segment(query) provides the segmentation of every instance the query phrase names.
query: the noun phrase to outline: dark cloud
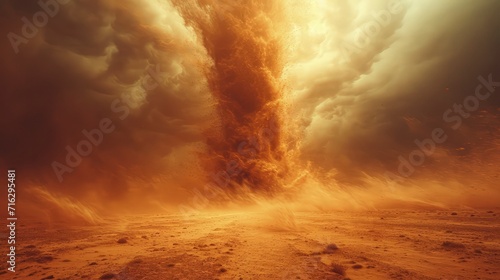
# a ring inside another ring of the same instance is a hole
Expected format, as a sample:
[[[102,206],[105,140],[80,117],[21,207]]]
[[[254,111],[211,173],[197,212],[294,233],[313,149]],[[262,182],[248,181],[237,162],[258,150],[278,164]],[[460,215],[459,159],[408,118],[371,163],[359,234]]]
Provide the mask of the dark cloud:
[[[500,22],[493,11],[498,7],[498,3],[491,1],[476,3],[465,1],[444,1],[437,3],[429,1],[411,2],[401,1],[403,8],[401,12],[391,15],[385,26],[375,20],[374,16],[388,11],[385,1],[371,1],[371,4],[356,2],[343,8],[359,17],[344,18],[340,24],[337,15],[344,11],[323,9],[319,14],[324,30],[318,34],[324,45],[317,57],[298,65],[292,79],[298,79],[297,110],[305,115],[305,139],[303,143],[304,158],[311,160],[328,171],[334,168],[342,170],[341,175],[350,174],[359,178],[361,172],[378,173],[385,170],[396,170],[399,155],[408,156],[409,152],[416,148],[414,140],[428,138],[434,128],[444,128],[450,137],[438,149],[453,150],[474,139],[478,140],[485,130],[496,130],[499,100],[496,93],[486,100],[480,102],[480,108],[467,119],[457,132],[450,128],[450,124],[443,120],[443,114],[456,103],[462,104],[467,96],[474,95],[479,76],[487,77],[490,73],[494,80],[500,80],[499,55],[497,50],[500,44],[498,29]],[[489,118],[489,127],[477,126],[477,118]],[[370,36],[366,25],[371,23],[378,26]],[[330,58],[329,62],[316,63],[313,59],[324,60]],[[355,35],[362,29],[367,35]],[[344,27],[341,32],[335,32],[338,26]],[[357,45],[356,40],[367,43]],[[302,49],[309,45],[305,40]],[[346,45],[355,47],[344,49]],[[426,162],[432,162],[432,156]]]
[[[110,200],[123,198],[136,181],[147,182],[152,178],[168,175],[172,177],[170,183],[179,186],[196,179],[178,179],[179,174],[193,173],[196,168],[196,154],[202,143],[201,135],[211,114],[211,97],[207,93],[207,84],[204,72],[209,63],[193,31],[186,27],[178,13],[168,4],[137,5],[132,1],[112,1],[102,2],[71,1],[60,7],[59,13],[49,20],[47,25],[39,28],[37,35],[19,46],[19,54],[15,53],[8,40],[2,40],[3,74],[0,78],[3,86],[1,109],[5,117],[1,119],[2,134],[2,164],[22,170],[24,176],[20,178],[29,184],[74,197],[101,196]],[[68,147],[76,151],[80,142],[88,139],[82,130],[92,131],[99,128],[103,119],[111,120],[112,133],[103,133],[102,143],[92,147],[92,152],[75,167],[67,163]],[[9,25],[2,25],[2,35],[12,31],[22,36],[22,17],[30,18],[41,8],[12,1],[2,5],[3,21]],[[72,169],[62,169],[60,183],[54,168],[55,161]],[[142,188],[146,191],[152,189],[151,184],[143,184]],[[184,165],[191,162],[189,169]]]

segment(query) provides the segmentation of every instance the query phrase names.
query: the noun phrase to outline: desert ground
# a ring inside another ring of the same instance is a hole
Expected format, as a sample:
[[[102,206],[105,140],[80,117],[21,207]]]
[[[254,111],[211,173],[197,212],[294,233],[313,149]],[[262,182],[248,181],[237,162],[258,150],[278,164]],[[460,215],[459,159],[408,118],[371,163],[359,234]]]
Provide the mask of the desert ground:
[[[500,218],[498,209],[462,210],[431,210],[421,211],[399,210],[344,212],[293,212],[278,208],[272,210],[216,213],[198,213],[188,216],[177,214],[164,214],[122,217],[110,219],[99,225],[69,226],[22,220],[18,233],[18,252],[16,273],[7,272],[5,263],[0,275],[2,279],[247,279],[349,279],[355,280],[388,279],[443,279],[454,280],[477,279],[500,279]]]

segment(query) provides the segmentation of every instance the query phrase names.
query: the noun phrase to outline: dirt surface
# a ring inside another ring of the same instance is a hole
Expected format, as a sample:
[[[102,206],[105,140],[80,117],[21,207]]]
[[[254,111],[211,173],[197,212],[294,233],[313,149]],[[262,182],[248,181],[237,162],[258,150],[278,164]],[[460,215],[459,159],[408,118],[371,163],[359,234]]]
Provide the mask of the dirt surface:
[[[18,255],[15,273],[7,272],[5,263],[0,274],[1,279],[239,279],[450,279],[500,279],[500,218],[497,210],[441,211],[392,211],[315,213],[309,212],[293,213],[287,210],[223,214],[213,213],[188,216],[175,215],[133,216],[110,220],[101,225],[77,227],[44,224],[33,221],[22,221],[18,234]]]

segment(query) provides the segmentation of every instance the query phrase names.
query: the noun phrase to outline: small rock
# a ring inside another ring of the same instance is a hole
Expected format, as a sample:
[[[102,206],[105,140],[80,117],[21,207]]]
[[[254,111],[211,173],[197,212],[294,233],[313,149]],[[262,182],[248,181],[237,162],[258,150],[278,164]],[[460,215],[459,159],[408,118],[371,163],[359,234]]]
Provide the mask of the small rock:
[[[342,265],[338,264],[332,264],[332,266],[331,271],[337,274],[344,276],[345,274],[345,269]]]
[[[333,244],[328,244],[326,247],[323,251],[323,253],[330,254],[331,254],[335,251],[338,250],[338,246],[337,245],[332,243]]]
[[[139,258],[136,258],[129,263],[131,264],[138,264],[143,262],[143,260]]]
[[[48,255],[44,255],[42,256],[41,256],[37,258],[36,257],[36,262],[41,263],[47,263],[53,261],[54,258],[52,256]]]
[[[128,243],[127,242],[127,238],[121,238],[117,240],[117,243],[122,244]]]
[[[97,263],[96,262],[92,262],[88,265],[90,266],[97,265]]]
[[[457,215],[457,213],[456,212],[452,212],[451,215]]]
[[[111,273],[105,273],[107,274],[103,274],[99,279],[113,279],[115,276],[115,274]]]
[[[461,244],[461,243],[449,241],[446,241],[442,243],[442,246],[446,248],[451,248],[460,249],[465,248],[465,245]]]
[[[363,266],[359,264],[356,264],[351,267],[354,269],[359,269],[363,268]]]
[[[219,271],[219,272],[223,273],[227,271],[228,270],[224,268],[220,268]]]

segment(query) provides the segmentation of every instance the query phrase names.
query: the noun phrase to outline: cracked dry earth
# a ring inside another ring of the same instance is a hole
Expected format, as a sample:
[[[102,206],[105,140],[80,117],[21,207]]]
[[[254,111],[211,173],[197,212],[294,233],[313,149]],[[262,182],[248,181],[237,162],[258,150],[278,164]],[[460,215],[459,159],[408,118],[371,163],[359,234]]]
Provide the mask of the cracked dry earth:
[[[209,213],[193,215],[188,218],[178,215],[132,216],[112,219],[100,225],[72,227],[45,224],[35,221],[20,220],[16,273],[8,272],[4,263],[0,275],[1,279],[236,279],[445,279],[453,280],[472,279],[500,279],[500,219],[495,209],[460,211],[406,211],[346,212],[300,212],[292,213],[286,210],[278,210],[269,212]]]

